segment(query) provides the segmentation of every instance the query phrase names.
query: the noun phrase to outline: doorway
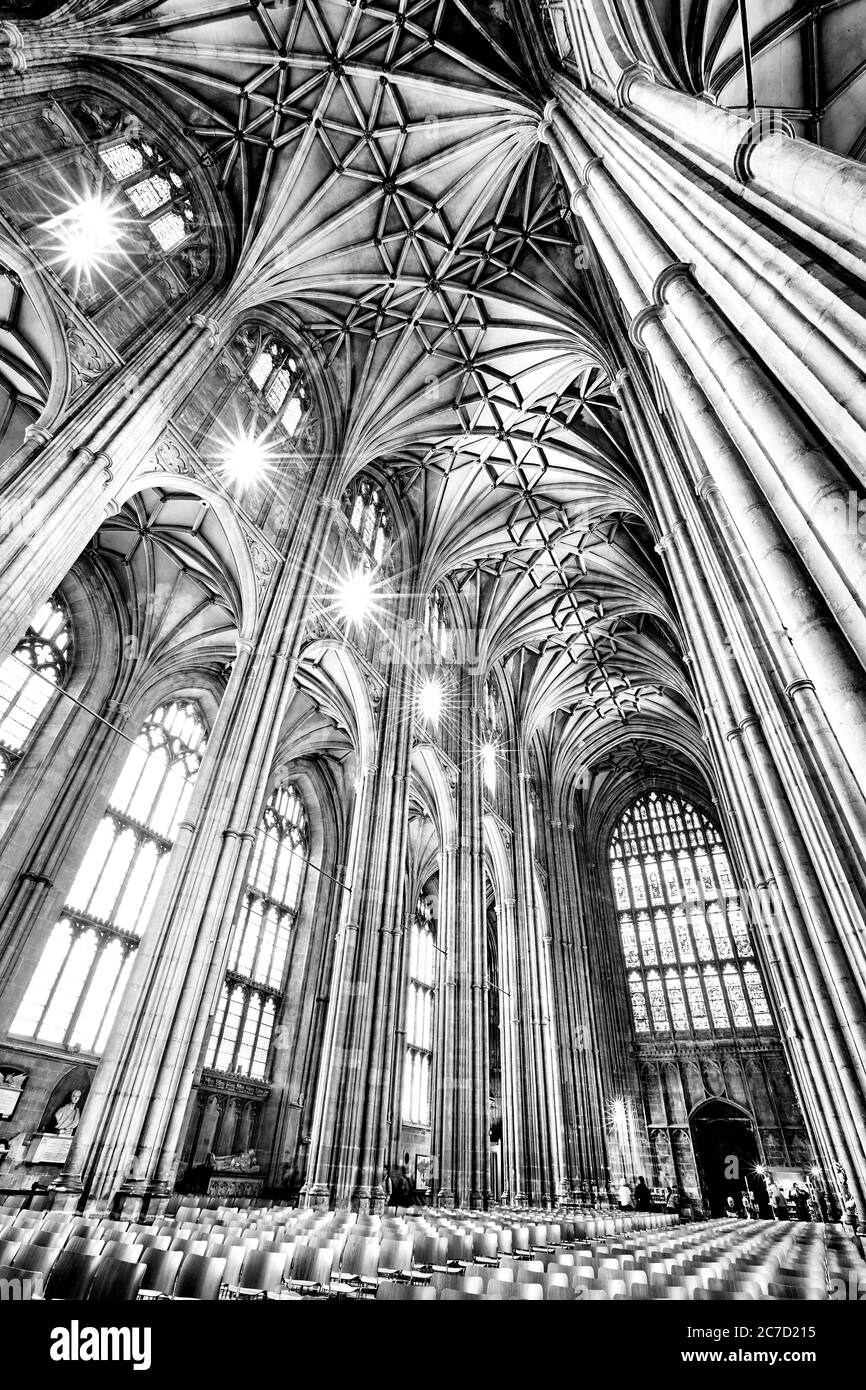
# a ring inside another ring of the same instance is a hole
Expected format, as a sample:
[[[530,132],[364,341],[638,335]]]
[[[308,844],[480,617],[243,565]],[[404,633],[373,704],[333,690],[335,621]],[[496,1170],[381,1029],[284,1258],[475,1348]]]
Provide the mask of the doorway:
[[[708,1214],[716,1218],[725,1214],[727,1196],[733,1196],[739,1210],[742,1196],[748,1184],[753,1194],[763,1197],[756,1190],[760,1184],[753,1171],[761,1161],[754,1121],[745,1111],[726,1101],[712,1099],[702,1103],[692,1113],[690,1121],[695,1158]]]

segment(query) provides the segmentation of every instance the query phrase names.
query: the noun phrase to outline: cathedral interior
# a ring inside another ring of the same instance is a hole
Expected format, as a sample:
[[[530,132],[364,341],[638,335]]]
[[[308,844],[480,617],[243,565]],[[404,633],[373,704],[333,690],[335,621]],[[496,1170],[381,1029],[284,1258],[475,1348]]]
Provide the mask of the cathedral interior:
[[[639,1176],[651,1212],[709,1223],[751,1195],[767,1218],[770,1186],[798,1186],[831,1222],[866,1216],[866,128],[866,4],[857,0],[98,0],[19,0],[0,9],[0,1200],[48,1192],[52,1211],[138,1222],[226,1205],[381,1219],[401,1177],[433,1217],[547,1212],[550,1222],[617,1210]]]

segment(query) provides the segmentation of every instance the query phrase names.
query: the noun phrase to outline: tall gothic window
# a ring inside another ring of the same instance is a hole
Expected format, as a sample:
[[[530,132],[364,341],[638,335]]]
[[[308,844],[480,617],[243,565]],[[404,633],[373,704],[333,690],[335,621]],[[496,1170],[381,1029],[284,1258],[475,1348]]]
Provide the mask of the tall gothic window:
[[[441,590],[436,588],[426,597],[425,606],[424,626],[436,650],[440,656],[447,658],[450,652],[450,624],[447,603]]]
[[[281,1001],[291,934],[296,922],[309,852],[308,824],[303,805],[293,785],[289,784],[276,789],[268,799],[257,832],[251,871],[239,920],[235,926],[228,969],[213,1022],[205,1063],[209,1068],[264,1079],[275,1022]]]
[[[308,372],[297,352],[284,336],[265,325],[253,322],[242,325],[186,399],[176,420],[197,451],[219,469],[228,484],[235,485],[260,524],[273,508],[273,501],[287,475],[302,471],[319,446],[321,422]]]
[[[425,1127],[430,1124],[430,1104],[433,1021],[436,969],[435,963],[436,935],[431,905],[422,893],[418,899],[409,937],[408,986],[406,1018],[406,1052],[403,1097],[403,1121]]]
[[[481,765],[484,785],[490,797],[494,797],[497,789],[497,773],[501,750],[500,724],[501,720],[499,693],[494,677],[489,675],[484,682],[483,695]]]
[[[390,518],[380,488],[368,478],[362,476],[354,481],[343,497],[343,507],[349,521],[350,531],[359,550],[364,568],[370,570],[383,568],[389,543]]]
[[[271,413],[281,420],[283,428],[290,437],[297,433],[298,427],[309,406],[309,389],[305,375],[291,347],[277,334],[263,335],[247,366],[247,376],[259,391]]]
[[[178,826],[186,808],[205,748],[206,732],[200,708],[192,701],[178,701],[158,706],[145,721],[112,792],[105,813],[91,841],[60,917],[53,929],[12,1024],[11,1033],[43,1042],[98,1052],[103,1049],[142,934],[155,901]]]
[[[736,888],[722,838],[711,820],[691,804],[671,795],[652,793],[638,799],[621,820],[611,840],[610,867],[636,1033],[646,1038],[680,1033],[706,1036],[770,1028],[773,1024],[751,943],[738,903]]]
[[[211,235],[192,181],[174,149],[159,140],[134,113],[97,92],[80,92],[12,105],[0,141],[0,206],[69,296],[109,344],[119,347],[169,304],[176,306],[209,269]],[[73,364],[87,382],[109,364],[100,340],[80,323],[69,344]]]
[[[484,685],[484,717],[492,732],[500,729],[501,716],[499,691],[493,676],[487,676]]]
[[[21,759],[35,728],[56,690],[64,685],[69,673],[71,630],[68,614],[60,597],[56,593],[43,604],[20,642],[0,666],[0,783]]]

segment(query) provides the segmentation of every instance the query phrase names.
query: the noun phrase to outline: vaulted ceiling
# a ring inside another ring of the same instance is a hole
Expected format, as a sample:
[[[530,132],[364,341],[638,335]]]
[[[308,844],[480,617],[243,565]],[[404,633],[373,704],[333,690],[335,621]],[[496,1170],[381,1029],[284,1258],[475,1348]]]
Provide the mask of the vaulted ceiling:
[[[623,729],[639,713],[688,719],[688,682],[677,651],[673,605],[653,546],[652,519],[611,390],[609,347],[585,271],[575,265],[574,240],[537,126],[542,105],[499,4],[438,0],[223,0],[200,4],[193,0],[72,0],[44,23],[45,43],[76,62],[110,70],[173,111],[226,200],[234,225],[237,259],[221,312],[242,314],[267,304],[288,310],[313,340],[336,385],[347,476],[374,462],[396,472],[416,509],[423,541],[421,583],[449,579],[461,594],[469,585],[488,664],[510,661],[518,710],[530,735],[555,720],[567,748],[588,721]]]
[[[859,160],[866,152],[866,5],[860,0],[750,0],[746,8],[751,48],[755,105],[784,111],[801,133],[835,151]],[[659,47],[669,73],[691,91],[709,93],[724,107],[746,108],[747,89],[739,5],[733,0],[655,0],[651,8],[662,43]]]
[[[567,61],[578,62],[577,33],[595,71],[602,74],[616,44],[620,45],[614,68],[631,58],[649,64],[667,83],[745,113],[750,105],[743,28],[744,15],[748,34],[754,106],[785,114],[799,134],[851,159],[866,157],[866,0],[552,0],[537,7],[553,48]]]

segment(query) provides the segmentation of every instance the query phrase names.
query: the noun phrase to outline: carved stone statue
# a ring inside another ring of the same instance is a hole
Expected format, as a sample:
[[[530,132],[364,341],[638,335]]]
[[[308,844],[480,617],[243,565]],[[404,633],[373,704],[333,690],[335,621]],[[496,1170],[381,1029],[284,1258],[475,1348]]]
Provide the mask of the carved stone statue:
[[[70,1094],[69,1099],[57,1111],[54,1116],[54,1121],[58,1134],[66,1136],[72,1136],[80,1123],[81,1113],[79,1104],[82,1094],[80,1090],[73,1090]]]
[[[259,1167],[256,1156],[256,1152],[253,1147],[234,1155],[211,1155],[211,1165],[215,1170],[238,1172],[253,1172],[258,1171]]]

